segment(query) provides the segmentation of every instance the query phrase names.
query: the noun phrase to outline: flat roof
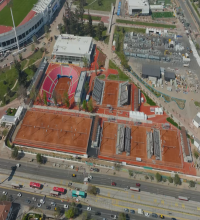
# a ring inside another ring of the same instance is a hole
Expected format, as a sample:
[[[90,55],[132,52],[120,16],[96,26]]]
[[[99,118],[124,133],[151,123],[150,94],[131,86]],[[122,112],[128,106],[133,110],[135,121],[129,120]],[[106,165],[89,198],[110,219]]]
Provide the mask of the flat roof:
[[[138,7],[139,6],[145,6],[149,5],[149,4],[148,0],[128,0],[128,5],[130,6],[134,6]]]
[[[15,144],[29,147],[33,147],[37,148],[57,151],[62,152],[67,152],[77,154],[86,154],[87,150],[88,142],[90,134],[92,119],[88,117],[79,117],[73,116],[66,112],[58,113],[53,111],[49,111],[45,112],[43,108],[42,111],[35,109],[27,112],[20,127],[18,132],[14,141]]]
[[[3,122],[8,123],[14,124],[16,122],[17,118],[16,116],[4,115],[3,114],[1,121],[1,123],[5,123]]]
[[[194,117],[194,121],[196,121],[199,125],[200,123],[200,116],[199,118],[198,114]]]
[[[142,75],[156,77],[160,78],[161,74],[161,71],[159,66],[153,65],[144,64],[143,66],[142,64]]]
[[[173,72],[165,71],[164,74],[164,76],[170,79],[175,79],[175,73]]]
[[[82,92],[83,86],[84,88],[85,79],[87,72],[85,71],[83,72],[81,72],[81,74],[79,78],[79,80],[76,91],[75,96],[75,98],[80,98]]]
[[[66,34],[61,34],[63,35],[59,35],[54,46],[52,54],[57,55],[69,55],[74,56],[81,55],[83,56],[90,53],[92,49],[91,46],[92,41],[92,37],[81,36],[77,36]]]

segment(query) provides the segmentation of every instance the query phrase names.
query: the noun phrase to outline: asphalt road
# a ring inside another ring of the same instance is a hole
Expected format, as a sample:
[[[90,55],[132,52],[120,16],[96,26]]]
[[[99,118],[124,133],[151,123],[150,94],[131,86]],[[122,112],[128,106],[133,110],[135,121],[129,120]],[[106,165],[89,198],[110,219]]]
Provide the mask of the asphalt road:
[[[111,186],[111,182],[115,182],[117,187],[121,188],[132,187],[130,186],[135,187],[135,186],[138,181],[141,185],[139,190],[147,192],[154,194],[159,194],[173,197],[177,198],[178,196],[182,196],[187,197],[191,200],[195,201],[200,202],[200,192],[192,190],[187,189],[183,189],[172,187],[164,186],[161,184],[157,184],[149,182],[141,181],[136,180],[132,179],[123,178],[115,176],[111,176],[103,174],[92,173],[90,174],[94,177],[93,178],[90,183],[108,186]],[[40,166],[33,164],[31,165],[26,163],[20,162],[22,167],[18,168],[17,168],[16,172],[20,172],[27,173],[35,175],[44,176],[53,178],[57,178],[63,180],[69,180],[71,181],[83,183],[84,175],[87,176],[89,175],[86,172],[83,176],[83,174],[74,170],[66,170],[57,168],[49,167],[43,166],[45,165]],[[11,173],[11,166],[14,166],[17,162],[13,161],[1,159],[0,162],[0,168],[9,170],[8,175]],[[72,173],[76,173],[76,177],[72,177]]]
[[[43,199],[43,196],[35,195],[32,194],[34,193],[27,193],[21,192],[22,196],[20,197],[19,197],[16,195],[20,192],[13,189],[5,189],[0,187],[0,195],[2,195],[3,191],[5,191],[9,194],[7,194],[8,198],[11,194],[12,196],[13,202],[16,203],[20,204],[21,206],[24,205],[32,207],[37,207],[38,202],[40,205],[40,200]],[[109,210],[93,207],[91,207],[91,211],[87,211],[93,216],[93,219],[98,220],[105,218],[106,220],[110,219],[111,220],[111,215],[119,215],[119,212],[117,212]],[[70,204],[69,204],[66,202],[61,202],[61,200],[59,199],[54,198],[50,197],[51,198],[47,197],[45,199],[45,204],[44,204],[39,208],[43,210],[44,214],[48,215],[47,211],[50,211],[45,207],[50,206],[52,211],[54,210],[54,208],[59,206],[62,209],[64,206],[64,204],[68,204],[70,209]],[[133,214],[127,213],[127,220],[131,219],[132,220],[146,220],[147,218],[148,217],[138,215],[137,213],[135,214]],[[85,205],[78,204],[77,206],[79,210],[79,213],[86,212],[87,210],[87,206]],[[57,205],[55,207],[51,206],[51,202],[53,202]],[[95,212],[99,211],[100,215],[95,215]],[[26,200],[30,200],[31,202],[29,205]],[[35,197],[36,199],[36,201],[35,201],[31,198]],[[149,217],[148,219],[155,219],[150,217]],[[63,209],[64,211],[68,209]]]

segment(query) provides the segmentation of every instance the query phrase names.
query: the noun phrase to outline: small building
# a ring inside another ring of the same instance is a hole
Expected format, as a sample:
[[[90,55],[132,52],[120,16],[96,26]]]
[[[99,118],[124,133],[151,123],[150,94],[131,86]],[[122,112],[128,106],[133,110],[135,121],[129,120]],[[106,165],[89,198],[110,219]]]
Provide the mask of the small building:
[[[25,110],[23,106],[19,106],[16,113],[15,112],[15,117],[20,121],[22,119],[25,112]]]
[[[61,34],[63,35],[59,35],[55,43],[52,54],[52,59],[54,56],[57,62],[80,65],[82,67],[84,65],[83,58],[87,58],[89,66],[92,61],[93,41],[92,37],[81,36],[77,36],[66,34]]]
[[[175,80],[175,76],[176,77],[174,72],[165,71],[164,73],[164,77],[165,81],[169,81],[168,82],[171,80]]]
[[[194,138],[194,145],[197,149],[200,154],[200,140],[196,138]]]
[[[193,122],[194,126],[198,128],[200,127],[200,113],[199,111],[195,117],[192,122]]]
[[[133,119],[142,120],[147,120],[147,115],[142,112],[134,111],[130,111],[129,113],[129,117]]]
[[[18,121],[18,118],[16,116],[4,115],[3,115],[1,119],[1,124],[5,123],[8,127],[9,126],[16,125]]]
[[[3,201],[1,202],[0,203],[0,220],[9,220],[13,219],[12,210],[13,212],[12,203],[13,202]]]
[[[157,77],[155,78],[160,79],[161,75],[160,67],[155,65],[156,66],[145,64],[142,66],[142,77],[144,78],[153,77]]]
[[[155,110],[155,115],[163,115],[163,109],[161,108],[156,107]]]
[[[183,153],[185,163],[186,162],[192,162],[193,158],[192,160],[192,156],[190,142],[189,138],[187,138],[187,134],[185,128],[186,127],[181,126],[181,142]]]
[[[127,0],[128,6],[128,11],[129,15],[137,15],[135,14],[142,15],[149,15],[149,4],[148,0]]]
[[[81,102],[82,102],[82,100],[84,92],[84,85],[86,81],[87,76],[87,72],[85,71],[80,73],[82,74],[80,75],[78,84],[76,90],[74,98],[76,103]]]

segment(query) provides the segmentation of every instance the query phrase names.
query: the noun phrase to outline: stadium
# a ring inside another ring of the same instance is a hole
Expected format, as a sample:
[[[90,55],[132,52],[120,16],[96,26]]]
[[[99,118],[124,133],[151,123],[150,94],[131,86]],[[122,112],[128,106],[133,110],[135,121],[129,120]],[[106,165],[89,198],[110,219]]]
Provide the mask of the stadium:
[[[28,0],[30,1],[24,0],[13,0],[12,8],[14,20],[15,20],[16,32],[18,39],[19,45],[22,46],[38,32],[39,32],[44,25],[48,23],[53,19],[53,15],[60,6],[60,0]],[[10,1],[4,0],[0,5],[0,53],[3,53],[8,50],[17,48],[17,44],[13,27],[10,10],[7,4]]]

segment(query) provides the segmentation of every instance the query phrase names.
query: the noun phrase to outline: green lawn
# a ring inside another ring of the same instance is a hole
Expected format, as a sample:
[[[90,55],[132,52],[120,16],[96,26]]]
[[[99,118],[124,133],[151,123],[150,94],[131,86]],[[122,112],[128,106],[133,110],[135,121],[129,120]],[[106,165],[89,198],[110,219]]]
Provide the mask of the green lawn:
[[[100,79],[105,79],[105,75],[103,74],[97,77]]]
[[[100,21],[101,19],[101,17],[97,16],[91,16],[92,18],[92,20],[96,20]],[[88,15],[86,14],[84,14],[83,17],[84,19],[88,19]]]
[[[168,25],[164,24],[152,23],[145,22],[133,21],[125,20],[121,19],[117,19],[116,21],[117,23],[132,24],[144,26],[156,27],[171,28],[176,28],[176,26],[174,25]]]
[[[117,0],[102,0],[102,5],[98,5],[98,1],[90,0],[86,0],[87,5],[83,8],[88,9],[94,10],[105,11],[111,11],[111,4],[112,2],[114,6],[116,1]]]
[[[42,58],[43,52],[40,50],[39,50],[36,52],[28,58],[29,60],[28,66],[31,65],[39,59]]]
[[[153,20],[155,18],[167,18],[174,17],[174,13],[172,12],[153,12],[152,15]]]
[[[200,102],[194,101],[194,104],[199,107],[200,107]]]
[[[180,129],[180,127],[172,118],[168,117],[167,120],[167,121],[176,127]]]
[[[117,70],[119,74],[117,75],[110,74],[108,77],[108,79],[113,80],[125,81],[129,80],[129,77],[124,74],[121,70],[121,69],[116,66],[115,63],[113,63],[110,59],[109,62],[109,68],[111,69],[115,69]]]
[[[18,109],[13,109],[9,108],[6,112],[7,115],[14,116],[16,114],[17,110]]]
[[[144,95],[146,99],[146,103],[150,105],[151,106],[156,106],[156,104],[146,93],[142,92]]]
[[[22,21],[37,2],[39,0],[13,0],[13,5],[12,9],[15,22],[15,25],[18,26],[21,22]],[[11,26],[13,26],[10,10],[8,7],[4,7],[0,12],[0,25]]]

